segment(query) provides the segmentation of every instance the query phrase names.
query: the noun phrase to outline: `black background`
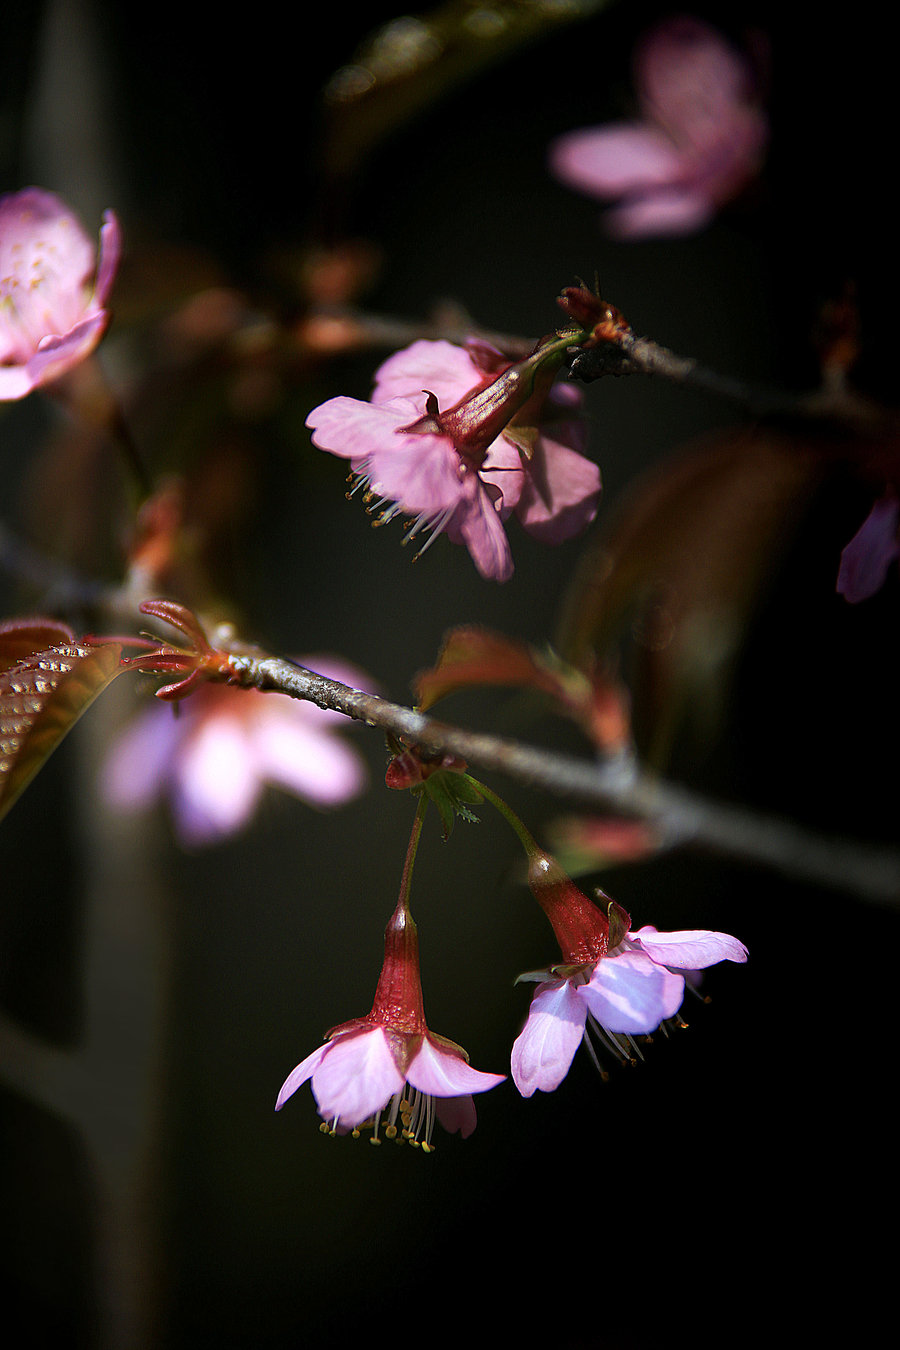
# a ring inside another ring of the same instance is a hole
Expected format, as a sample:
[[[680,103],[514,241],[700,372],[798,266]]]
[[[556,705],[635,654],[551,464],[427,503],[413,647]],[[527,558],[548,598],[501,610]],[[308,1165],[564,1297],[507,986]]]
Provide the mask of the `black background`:
[[[536,1339],[615,1350],[843,1335],[868,1344],[880,1301],[879,1212],[896,1198],[887,1085],[893,1076],[895,912],[842,892],[690,852],[597,876],[641,924],[722,927],[749,943],[749,965],[718,967],[706,981],[713,1002],[688,1008],[689,1031],[651,1046],[645,1065],[601,1083],[582,1055],[557,1093],[520,1102],[510,1082],[479,1102],[479,1128],[468,1142],[442,1138],[434,1158],[320,1138],[305,1089],[279,1118],[270,1109],[280,1081],[329,1026],[368,1010],[410,823],[408,800],[379,790],[382,745],[355,732],[377,784],[363,801],[328,817],[271,796],[250,835],[198,856],[177,851],[162,816],[146,826],[172,952],[170,1025],[164,1044],[154,1193],[159,1239],[154,1345],[227,1349],[402,1338]],[[545,171],[546,146],[553,134],[618,114],[633,40],[657,10],[614,5],[477,77],[371,152],[336,223],[384,252],[367,304],[415,319],[449,296],[491,327],[536,335],[554,326],[558,288],[598,268],[605,291],[642,332],[728,372],[798,387],[815,375],[808,337],[817,305],[851,275],[858,283],[865,339],[860,381],[886,401],[895,398],[895,262],[888,150],[895,124],[882,32],[863,6],[834,26],[798,20],[789,6],[706,7],[736,35],[754,24],[770,34],[773,146],[760,192],[695,239],[613,245],[600,233],[597,204],[557,186]],[[98,28],[109,105],[110,183],[85,182],[83,216],[115,204],[128,238],[178,240],[208,251],[243,285],[269,280],[260,260],[321,218],[316,157],[319,88],[390,7],[320,17],[243,12],[232,22],[195,20],[189,7],[62,6]],[[872,491],[847,477],[830,483],[789,549],[746,646],[722,739],[684,753],[674,771],[700,789],[797,819],[817,831],[885,842],[895,836],[897,579],[857,608],[833,593],[839,551],[867,513]],[[278,453],[260,494],[254,553],[240,580],[252,635],[280,651],[338,650],[368,669],[400,702],[452,623],[478,621],[538,643],[549,637],[579,544],[551,551],[515,534],[516,577],[504,588],[481,583],[462,551],[436,548],[414,569],[388,529],[372,536],[362,513],[343,501],[340,465],[295,466]],[[514,974],[550,959],[549,933],[514,875],[515,844],[497,817],[423,845],[416,900],[429,1024],[467,1046],[475,1066],[501,1072],[527,1006]],[[78,921],[86,882],[73,785],[107,732],[99,704],[1,827],[4,1009],[34,1031],[65,1046],[78,1039]],[[3,1089],[1,1161],[9,1315],[22,1317],[21,1345],[89,1345],[96,1320],[90,1277],[92,1209],[84,1159],[69,1128],[14,1091]],[[633,476],[685,438],[731,419],[732,410],[684,390],[619,380],[587,391],[608,508]],[[19,6],[3,63],[8,99],[2,191],[33,181],[40,169],[23,136],[39,72],[42,5]],[[5,419],[0,462],[12,502],[29,442],[48,414],[24,404]],[[375,362],[366,355],[321,372],[307,406],[338,391],[365,397]],[[537,831],[553,805],[498,782]],[[470,706],[506,722],[505,704],[488,700]]]

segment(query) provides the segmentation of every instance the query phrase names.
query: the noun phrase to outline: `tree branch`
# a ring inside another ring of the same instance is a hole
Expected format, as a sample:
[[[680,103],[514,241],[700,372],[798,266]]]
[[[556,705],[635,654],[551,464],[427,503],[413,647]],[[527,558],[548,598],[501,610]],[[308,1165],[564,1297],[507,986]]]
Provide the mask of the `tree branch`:
[[[278,692],[302,699],[388,732],[427,751],[453,754],[472,764],[585,805],[653,822],[666,844],[702,847],[742,861],[776,869],[798,879],[852,892],[870,900],[897,903],[900,898],[900,854],[833,837],[823,838],[781,818],[755,814],[706,799],[682,787],[649,776],[630,755],[596,762],[457,727],[346,685],[274,656],[234,656],[243,683],[263,691]]]

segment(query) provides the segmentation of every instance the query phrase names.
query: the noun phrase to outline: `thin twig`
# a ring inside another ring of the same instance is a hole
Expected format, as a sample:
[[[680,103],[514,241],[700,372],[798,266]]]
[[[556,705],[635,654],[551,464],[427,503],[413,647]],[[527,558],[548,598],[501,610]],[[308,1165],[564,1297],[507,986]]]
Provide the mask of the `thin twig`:
[[[701,847],[745,861],[776,869],[800,879],[851,892],[871,900],[896,903],[900,898],[900,855],[892,851],[832,837],[822,838],[788,821],[709,801],[688,789],[648,776],[630,756],[595,762],[460,728],[317,674],[279,657],[235,657],[244,682],[262,691],[282,692],[389,732],[428,751],[448,753],[521,782],[586,805],[652,821],[666,843]]]

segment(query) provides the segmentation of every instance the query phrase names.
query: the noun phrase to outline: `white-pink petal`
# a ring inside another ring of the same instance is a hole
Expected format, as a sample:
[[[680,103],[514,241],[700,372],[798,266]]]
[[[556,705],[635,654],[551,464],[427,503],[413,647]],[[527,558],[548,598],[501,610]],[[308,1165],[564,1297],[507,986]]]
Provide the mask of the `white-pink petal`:
[[[535,538],[548,543],[560,543],[580,533],[596,515],[601,487],[600,471],[597,465],[558,440],[541,434],[516,511],[523,525]],[[558,428],[558,433],[563,435],[563,428]]]
[[[680,970],[693,970],[702,969],[724,960],[742,963],[748,959],[748,950],[744,944],[729,934],[706,930],[686,930],[663,932],[648,928],[629,934],[629,939],[637,944],[656,963]]]
[[[692,185],[667,189],[658,189],[625,201],[622,205],[604,212],[603,221],[607,231],[614,238],[632,240],[657,236],[677,236],[695,233],[711,222],[715,213],[715,204],[711,195]]]
[[[237,715],[222,715],[200,719],[180,748],[172,780],[173,812],[178,833],[190,845],[204,844],[234,833],[247,823],[257,804],[261,789],[260,767],[253,753],[252,745]]]
[[[0,400],[19,399],[38,386],[60,377],[95,349],[110,318],[102,306],[111,287],[121,248],[118,225],[113,214],[107,211],[101,231],[99,260],[89,238],[67,206],[55,195],[34,187],[0,198]]]
[[[535,992],[524,1028],[514,1043],[511,1056],[511,1073],[516,1086],[522,1096],[529,1097],[537,1090],[548,1092],[556,1089],[567,1073],[584,1034],[587,1007],[569,980],[540,984]]]
[[[669,137],[649,124],[639,123],[618,123],[574,131],[559,137],[550,147],[550,166],[553,173],[565,184],[602,198],[611,198],[668,184],[678,180],[683,171],[682,155]]]
[[[321,730],[310,724],[311,719],[282,716],[256,717],[249,731],[257,773],[264,779],[315,805],[334,806],[350,800],[364,789],[367,777],[365,765],[358,753],[325,728]],[[274,699],[279,695],[265,695]]]
[[[504,1080],[504,1076],[475,1070],[465,1059],[442,1048],[425,1035],[419,1049],[407,1067],[406,1076],[409,1083],[419,1091],[441,1098],[464,1096],[491,1089]]]
[[[330,1043],[320,1047],[294,1068],[286,1079],[279,1092],[276,1102],[275,1110],[280,1111],[286,1102],[314,1073],[325,1055],[331,1048]]]
[[[620,955],[601,959],[597,964],[589,982],[577,988],[576,993],[599,1023],[609,1031],[630,1034],[645,1034],[656,1030],[662,1021],[675,1014],[683,1001],[684,981],[683,977],[654,962],[641,951],[625,951]]]
[[[322,1118],[327,1121],[338,1120],[349,1129],[353,1129],[384,1108],[395,1093],[400,1092],[405,1081],[397,1069],[385,1031],[380,1026],[371,1030],[344,1035],[331,1042],[312,1076],[312,1087]]]
[[[173,708],[164,706],[155,701],[132,720],[115,742],[102,770],[101,785],[104,798],[112,807],[122,810],[139,810],[148,808],[162,793],[168,785],[175,755],[185,731],[183,717],[178,717]]]
[[[471,484],[466,501],[458,508],[447,527],[448,536],[455,542],[464,542],[480,574],[487,579],[502,582],[510,579],[514,570],[511,552],[501,519],[487,490],[474,473],[468,473],[467,478]]]
[[[102,307],[106,303],[120,260],[122,248],[122,238],[118,219],[112,211],[105,211],[100,233],[100,240],[93,300],[96,305]]]
[[[435,394],[441,411],[445,411],[456,404],[470,392],[485,382],[487,377],[477,368],[464,348],[443,340],[423,340],[416,340],[408,347],[396,352],[381,365],[376,373],[372,401],[377,404],[396,398],[419,399],[425,391]]]

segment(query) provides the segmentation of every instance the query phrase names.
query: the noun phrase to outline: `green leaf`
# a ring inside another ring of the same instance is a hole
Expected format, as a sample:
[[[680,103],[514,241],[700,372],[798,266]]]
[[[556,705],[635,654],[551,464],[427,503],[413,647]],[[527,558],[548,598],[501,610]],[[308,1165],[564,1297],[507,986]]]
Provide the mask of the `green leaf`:
[[[70,629],[51,620],[31,619],[0,624],[0,819],[4,816],[71,727],[100,692],[120,673],[121,644],[112,641],[94,644],[79,641]]]
[[[469,809],[469,804],[479,804],[483,799],[474,784],[469,781],[465,775],[452,771],[438,770],[425,779],[419,790],[425,791],[436,807],[441,817],[444,840],[449,839],[456,818],[459,817],[471,823],[479,823],[479,817]]]

